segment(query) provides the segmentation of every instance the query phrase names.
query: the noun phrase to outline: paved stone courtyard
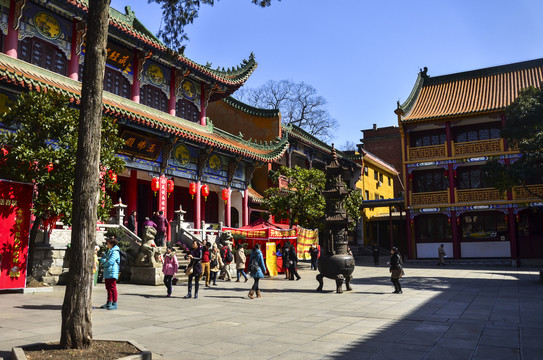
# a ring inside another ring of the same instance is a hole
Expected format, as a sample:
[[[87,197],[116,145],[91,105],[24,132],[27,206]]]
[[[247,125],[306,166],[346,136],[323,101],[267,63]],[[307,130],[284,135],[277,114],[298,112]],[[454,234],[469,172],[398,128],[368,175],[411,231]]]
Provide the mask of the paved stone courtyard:
[[[406,264],[406,276],[401,280],[404,290],[403,295],[393,294],[386,264],[376,267],[370,264],[369,258],[357,259],[352,292],[335,294],[333,280],[325,279],[325,292],[317,293],[316,273],[303,264],[300,281],[286,281],[282,275],[261,281],[262,298],[251,300],[246,296],[253,281],[245,283],[219,281],[217,287],[201,288],[199,299],[181,299],[186,293],[186,284],[175,286],[173,298],[165,298],[165,287],[119,284],[119,309],[115,311],[95,309],[93,313],[93,330],[95,339],[133,339],[153,352],[153,359],[370,359],[381,360],[440,359],[543,359],[543,285],[538,283],[538,272],[533,268],[451,266],[447,267],[432,267],[415,264]],[[24,294],[20,293],[0,293],[0,358],[9,359],[12,346],[39,342],[58,341],[64,288],[58,285],[51,293]],[[93,305],[97,307],[104,303],[106,296],[103,284],[98,284],[94,291]]]

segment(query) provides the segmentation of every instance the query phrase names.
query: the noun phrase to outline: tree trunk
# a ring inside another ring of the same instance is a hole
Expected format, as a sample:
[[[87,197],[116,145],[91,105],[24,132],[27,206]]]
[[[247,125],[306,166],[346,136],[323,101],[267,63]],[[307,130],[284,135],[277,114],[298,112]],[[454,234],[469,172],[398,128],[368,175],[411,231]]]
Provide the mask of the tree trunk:
[[[90,0],[87,24],[86,51],[83,75],[75,175],[74,183],[73,218],[70,267],[62,311],[62,324],[60,344],[63,348],[88,348],[92,341],[92,324],[91,320],[92,304],[92,275],[99,192],[99,169],[101,134],[102,102],[103,82],[105,67],[109,19],[109,8],[110,0]]]
[[[41,217],[36,217],[35,219],[29,235],[29,242],[27,262],[27,275],[34,277],[34,256],[37,236],[40,225],[42,221]]]

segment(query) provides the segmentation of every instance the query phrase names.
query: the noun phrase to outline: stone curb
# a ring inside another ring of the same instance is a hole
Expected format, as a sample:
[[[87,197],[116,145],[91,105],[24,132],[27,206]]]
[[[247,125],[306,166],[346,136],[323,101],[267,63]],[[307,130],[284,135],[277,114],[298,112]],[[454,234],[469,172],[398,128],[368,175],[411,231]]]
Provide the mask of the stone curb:
[[[23,290],[23,294],[45,293],[49,293],[54,291],[54,288],[51,286],[46,286],[42,287],[38,287],[24,288]]]
[[[135,347],[140,350],[140,354],[137,354],[124,357],[116,360],[152,360],[152,353],[140,344],[133,340],[112,340],[115,341],[125,341],[129,343]],[[12,347],[12,360],[28,360],[23,350],[23,346]],[[32,343],[34,344],[23,345],[26,346],[30,346],[39,345],[45,343]],[[101,339],[93,339],[96,340],[103,340]]]

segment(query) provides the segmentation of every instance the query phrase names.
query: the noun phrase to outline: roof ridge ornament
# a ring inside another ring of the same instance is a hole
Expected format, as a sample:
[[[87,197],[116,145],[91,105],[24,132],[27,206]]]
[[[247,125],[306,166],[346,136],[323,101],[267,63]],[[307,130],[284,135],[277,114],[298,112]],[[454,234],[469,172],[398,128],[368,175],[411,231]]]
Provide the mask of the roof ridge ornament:
[[[420,73],[423,78],[426,79],[430,77],[431,76],[427,75],[428,68],[426,67],[422,68],[424,69],[420,69]]]

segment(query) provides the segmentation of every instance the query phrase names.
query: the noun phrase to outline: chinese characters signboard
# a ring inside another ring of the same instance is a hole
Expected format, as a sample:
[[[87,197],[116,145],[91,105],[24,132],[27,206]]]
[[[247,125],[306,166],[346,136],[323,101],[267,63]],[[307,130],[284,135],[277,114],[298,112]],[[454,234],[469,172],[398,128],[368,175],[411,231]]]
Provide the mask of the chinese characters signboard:
[[[24,288],[26,283],[26,272],[28,248],[30,221],[32,201],[33,185],[13,182],[4,180],[0,180],[0,289],[9,289]]]
[[[143,159],[150,160],[156,160],[160,152],[162,146],[162,142],[139,134],[129,131],[124,131],[121,136],[124,141],[124,146],[119,152],[123,154],[129,155],[136,156]]]
[[[166,215],[167,205],[167,180],[165,176],[161,175],[159,179],[158,203],[158,211],[163,211]]]

